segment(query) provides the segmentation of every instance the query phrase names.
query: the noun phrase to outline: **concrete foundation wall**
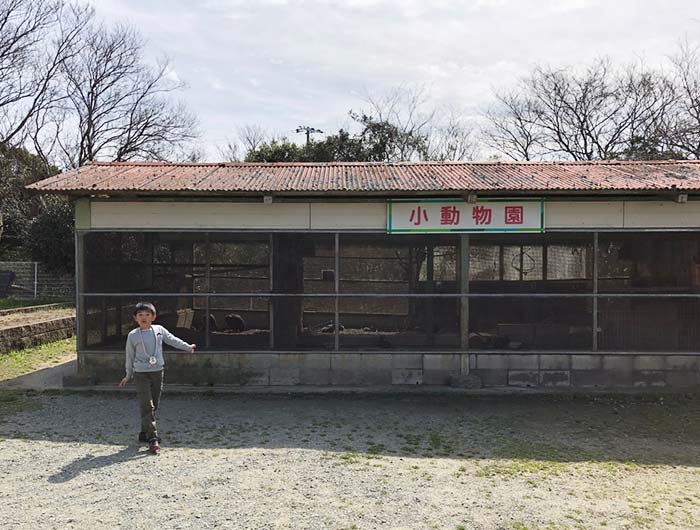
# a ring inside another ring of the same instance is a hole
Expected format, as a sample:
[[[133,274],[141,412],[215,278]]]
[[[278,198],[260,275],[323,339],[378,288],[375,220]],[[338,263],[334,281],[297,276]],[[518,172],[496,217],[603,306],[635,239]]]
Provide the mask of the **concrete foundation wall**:
[[[472,354],[470,358],[471,373],[480,376],[484,386],[506,386],[591,389],[606,388],[664,388],[682,391],[700,391],[700,382],[699,357],[692,355],[654,354],[553,354],[519,355]]]
[[[242,354],[238,353],[190,354],[176,352],[166,354],[166,379],[168,383],[207,385],[316,385],[323,386],[338,385],[361,386],[384,385],[449,385],[452,378],[470,368],[470,374],[480,376],[484,387],[501,386],[592,389],[601,388],[662,388],[684,391],[700,391],[700,374],[699,357],[667,354],[631,355],[592,354],[588,355],[556,354],[513,355],[509,354],[423,354],[419,353],[397,354],[366,353]],[[123,375],[124,355],[119,353],[79,353],[79,376],[89,377],[98,383],[118,382]]]
[[[229,353],[203,354],[166,353],[166,378],[169,383],[208,385],[355,385],[428,384],[448,385],[452,375],[458,375],[460,371],[460,354],[439,355],[359,353],[345,354],[306,353],[302,354],[251,354]],[[99,383],[118,382],[124,372],[124,355],[119,353],[79,353],[79,376],[88,377]]]

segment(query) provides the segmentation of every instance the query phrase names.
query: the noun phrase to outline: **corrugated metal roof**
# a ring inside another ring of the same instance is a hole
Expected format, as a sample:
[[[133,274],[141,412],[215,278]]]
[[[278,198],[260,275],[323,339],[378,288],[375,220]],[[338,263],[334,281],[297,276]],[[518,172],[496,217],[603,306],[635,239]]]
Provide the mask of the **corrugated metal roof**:
[[[361,163],[224,163],[188,164],[131,162],[109,163],[92,163],[37,182],[27,187],[35,191],[76,194],[153,194],[186,193],[198,194],[327,193],[347,194],[356,193],[383,193],[388,194],[479,191],[484,192],[620,192],[677,190],[700,191],[700,161],[674,161],[606,162],[485,162]]]

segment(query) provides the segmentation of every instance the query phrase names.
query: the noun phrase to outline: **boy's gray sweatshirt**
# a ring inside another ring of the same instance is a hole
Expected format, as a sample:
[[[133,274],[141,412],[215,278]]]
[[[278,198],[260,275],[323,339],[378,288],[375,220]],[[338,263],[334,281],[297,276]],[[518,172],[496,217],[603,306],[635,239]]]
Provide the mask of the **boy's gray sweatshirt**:
[[[156,372],[164,369],[163,342],[177,349],[192,352],[192,345],[185,342],[175,336],[162,326],[153,324],[149,330],[134,329],[128,334],[126,344],[126,359],[125,366],[127,379],[132,379],[134,372]],[[156,363],[152,365],[149,361],[150,357],[155,357]]]

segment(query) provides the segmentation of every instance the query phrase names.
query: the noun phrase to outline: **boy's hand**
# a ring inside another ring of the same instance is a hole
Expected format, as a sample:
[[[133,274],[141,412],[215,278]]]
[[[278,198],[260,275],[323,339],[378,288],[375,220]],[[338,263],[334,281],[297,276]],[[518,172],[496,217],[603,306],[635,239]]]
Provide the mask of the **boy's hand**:
[[[191,353],[195,353],[196,348],[196,344],[191,344],[190,354]]]
[[[128,382],[129,381],[127,377],[125,377],[119,382],[118,386],[120,387],[124,387]]]

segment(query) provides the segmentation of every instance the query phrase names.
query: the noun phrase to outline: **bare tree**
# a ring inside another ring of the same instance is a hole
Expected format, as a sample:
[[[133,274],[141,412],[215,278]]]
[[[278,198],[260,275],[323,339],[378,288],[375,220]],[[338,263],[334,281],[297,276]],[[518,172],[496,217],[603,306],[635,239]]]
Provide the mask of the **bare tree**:
[[[667,117],[665,133],[670,146],[681,154],[696,159],[700,159],[700,46],[693,45],[686,41],[681,43],[679,51],[672,59],[675,77],[674,79],[678,97],[676,104]]]
[[[227,139],[225,146],[218,146],[217,149],[219,153],[220,159],[226,162],[237,162],[241,160],[239,145],[237,142]]]
[[[513,160],[524,160],[528,161],[540,158],[543,154],[544,137],[536,121],[534,110],[531,101],[517,93],[496,93],[497,105],[485,113],[488,123],[483,132],[486,144]]]
[[[182,162],[187,163],[197,163],[204,162],[206,158],[206,152],[201,146],[193,145],[187,145],[180,149],[174,151],[169,160],[180,163]]]
[[[668,117],[672,114],[678,102],[678,92],[673,80],[666,73],[647,70],[639,66],[631,65],[624,70],[619,81],[620,89],[626,98],[626,105],[617,123],[620,133],[617,146],[613,151],[611,158],[644,159],[668,158],[674,156],[667,134]]]
[[[520,83],[517,93],[497,94],[497,105],[486,113],[489,124],[486,136],[492,146],[511,158],[528,160],[549,156],[566,157],[576,160],[610,159],[636,156],[642,146],[656,145],[664,116],[674,104],[675,96],[673,85],[665,75],[632,65],[622,70],[614,70],[607,60],[599,60],[580,73],[567,67],[559,69],[536,67],[530,75]]]
[[[387,143],[386,157],[388,161],[406,161],[427,157],[427,148],[428,138],[437,112],[435,108],[429,105],[429,92],[425,86],[400,85],[383,94],[369,93],[364,98],[369,108],[359,113],[351,111],[350,116],[361,124],[367,129],[381,130],[383,135],[391,139]]]
[[[478,151],[478,147],[473,128],[469,126],[463,116],[454,109],[450,109],[441,123],[432,126],[427,138],[427,160],[449,161],[474,160]]]
[[[0,0],[0,143],[19,145],[25,141],[28,126],[40,113],[57,104],[64,97],[58,86],[58,79],[65,62],[75,57],[79,49],[78,44],[83,32],[93,15],[92,8],[67,4],[61,0]]]
[[[261,146],[274,140],[282,138],[282,135],[277,135],[269,132],[261,126],[256,124],[246,124],[237,128],[236,139],[227,138],[224,145],[216,146],[221,160],[229,162],[237,162],[243,160],[249,154],[257,151]]]
[[[270,135],[262,126],[255,124],[246,124],[238,128],[237,132],[239,141],[243,146],[246,152],[256,151],[261,145],[273,139],[273,135]]]
[[[84,34],[79,53],[64,62],[62,73],[65,85],[64,105],[53,116],[54,123],[59,124],[50,138],[43,134],[41,144],[56,143],[65,164],[73,167],[81,165],[88,161],[101,159],[123,161],[135,158],[151,160],[164,160],[179,154],[196,135],[196,120],[185,107],[172,101],[173,94],[182,88],[181,84],[169,78],[169,63],[163,59],[153,68],[145,64],[143,54],[143,40],[135,31],[123,25],[110,30],[102,25],[91,26]]]
[[[611,75],[609,62],[603,60],[597,62],[581,74],[565,69],[553,69],[537,67],[526,83],[532,102],[537,122],[545,138],[545,144],[552,153],[567,155],[575,160],[588,160],[609,158],[611,149],[616,145],[621,132],[616,122],[624,107],[624,94],[620,93]]]

